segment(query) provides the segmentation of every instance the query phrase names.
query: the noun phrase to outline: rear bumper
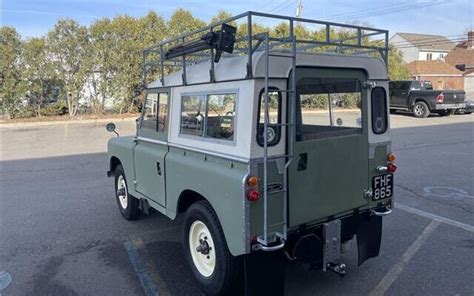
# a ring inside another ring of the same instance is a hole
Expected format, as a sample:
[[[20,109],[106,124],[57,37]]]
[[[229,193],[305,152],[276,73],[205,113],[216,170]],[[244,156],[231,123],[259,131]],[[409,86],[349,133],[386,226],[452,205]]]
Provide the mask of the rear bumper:
[[[464,103],[455,103],[451,104],[436,104],[435,107],[436,110],[442,110],[453,109],[457,109],[464,108],[466,104]]]

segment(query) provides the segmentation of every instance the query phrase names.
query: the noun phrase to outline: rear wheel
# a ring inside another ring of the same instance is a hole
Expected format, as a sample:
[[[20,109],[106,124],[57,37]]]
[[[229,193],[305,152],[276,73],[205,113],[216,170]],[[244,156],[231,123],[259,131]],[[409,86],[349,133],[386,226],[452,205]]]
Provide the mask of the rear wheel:
[[[240,280],[239,276],[241,273],[241,262],[240,258],[232,256],[228,249],[222,229],[216,214],[208,202],[204,201],[199,201],[191,206],[186,213],[183,237],[185,253],[194,275],[204,292],[209,295],[226,295],[238,288]]]
[[[427,104],[421,101],[417,101],[413,107],[413,115],[418,118],[425,118],[429,116],[430,112],[429,108]]]
[[[140,214],[139,205],[139,200],[129,194],[128,191],[127,182],[123,168],[121,165],[118,165],[115,170],[115,187],[116,197],[119,209],[123,217],[127,220],[136,220]]]

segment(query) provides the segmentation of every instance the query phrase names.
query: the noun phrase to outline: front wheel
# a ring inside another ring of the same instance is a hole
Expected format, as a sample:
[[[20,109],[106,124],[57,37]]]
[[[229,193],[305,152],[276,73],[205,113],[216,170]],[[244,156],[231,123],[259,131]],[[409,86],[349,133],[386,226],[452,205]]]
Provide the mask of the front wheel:
[[[417,101],[413,107],[413,115],[418,118],[425,118],[429,116],[430,112],[429,108],[427,104],[421,101],[418,102]]]
[[[241,270],[241,262],[240,258],[232,256],[228,249],[222,229],[216,214],[208,202],[204,201],[200,201],[192,205],[187,211],[184,226],[183,238],[185,253],[194,275],[200,285],[202,290],[208,295],[226,295],[233,291],[241,288],[237,286],[242,282],[239,277]]]
[[[121,165],[118,165],[115,170],[115,189],[116,197],[119,209],[123,217],[127,220],[136,220],[140,214],[139,205],[139,200],[129,194],[127,184],[127,182],[123,168]]]

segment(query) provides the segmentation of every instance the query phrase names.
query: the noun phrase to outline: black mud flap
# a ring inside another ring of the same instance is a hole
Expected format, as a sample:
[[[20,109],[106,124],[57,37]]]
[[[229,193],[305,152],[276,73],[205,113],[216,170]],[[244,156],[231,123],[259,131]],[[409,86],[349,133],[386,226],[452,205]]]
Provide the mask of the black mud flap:
[[[245,296],[264,295],[270,295],[275,296],[284,295],[285,285],[285,275],[287,260],[283,252],[279,251],[269,252],[260,251],[245,256],[244,262],[245,278]]]
[[[360,224],[358,225],[357,234],[358,256],[358,264],[359,266],[363,263],[368,259],[378,256],[380,249],[382,233],[382,217],[373,215],[371,216],[361,217]]]

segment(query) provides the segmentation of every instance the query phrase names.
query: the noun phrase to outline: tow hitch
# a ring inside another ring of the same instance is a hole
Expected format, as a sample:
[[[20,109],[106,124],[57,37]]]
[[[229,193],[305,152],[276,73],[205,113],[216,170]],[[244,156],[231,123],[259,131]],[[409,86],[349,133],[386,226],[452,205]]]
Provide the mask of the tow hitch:
[[[326,267],[328,269],[334,272],[340,276],[340,277],[344,277],[346,274],[346,266],[344,263],[336,264],[332,263],[328,263]]]
[[[340,262],[341,252],[341,220],[335,220],[330,222],[323,224],[323,242],[324,246],[323,249],[323,271],[331,270],[337,274],[342,277],[346,275],[346,265]]]

